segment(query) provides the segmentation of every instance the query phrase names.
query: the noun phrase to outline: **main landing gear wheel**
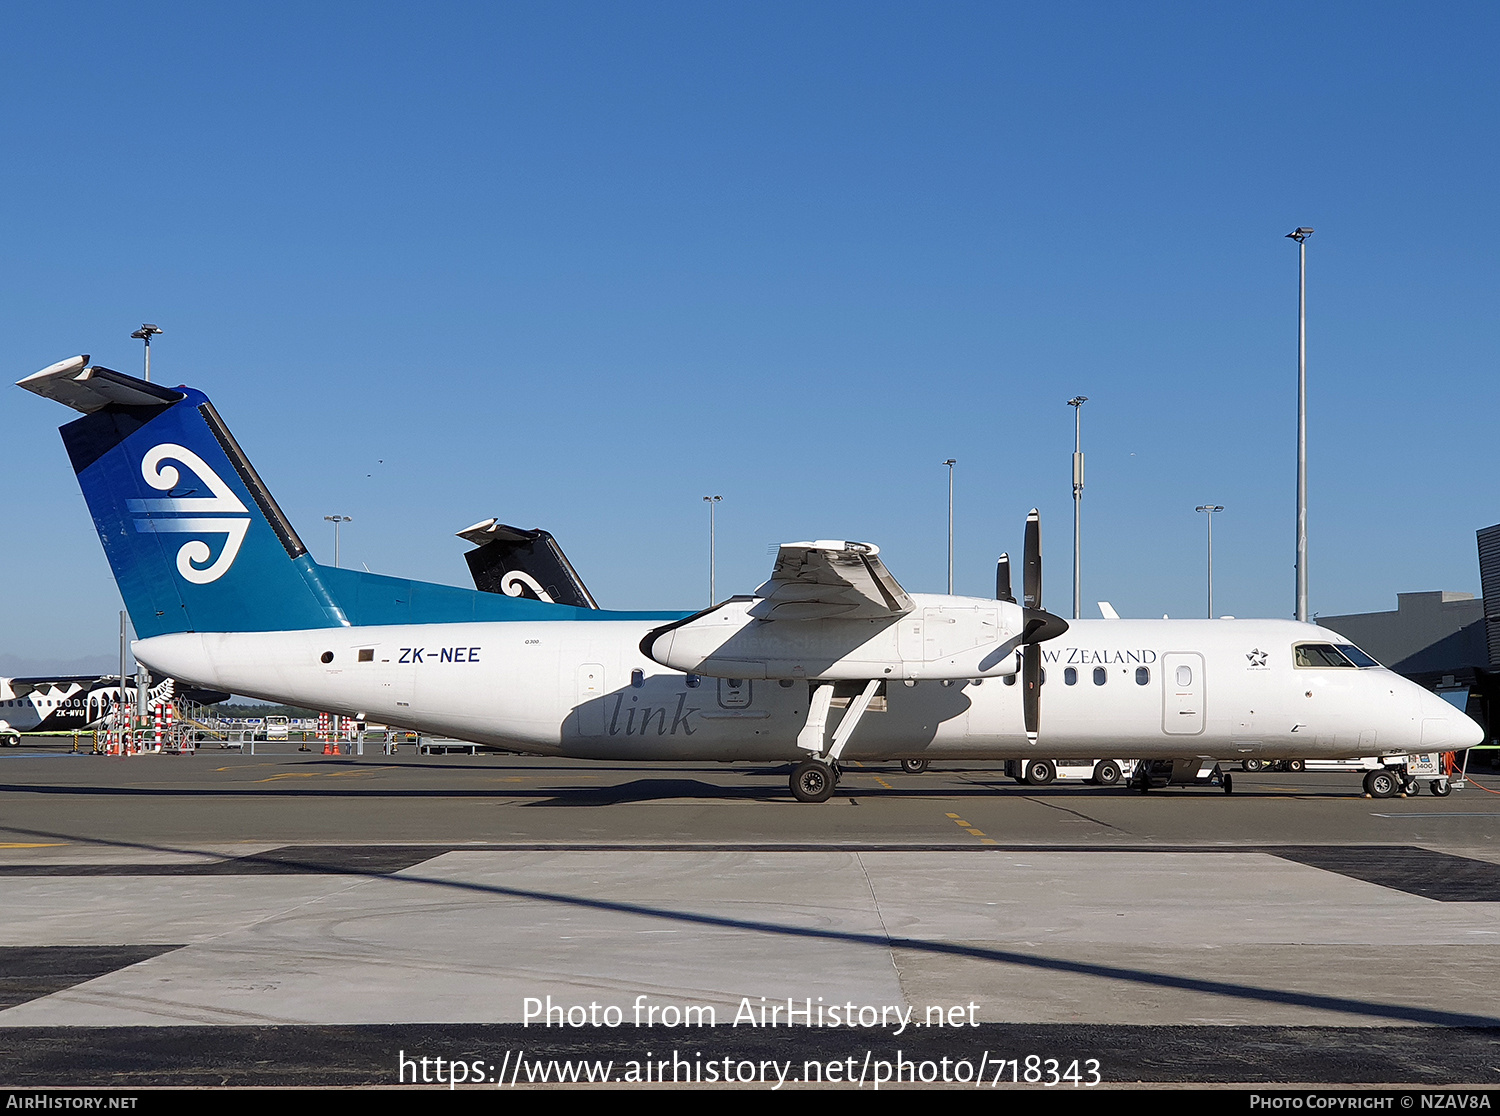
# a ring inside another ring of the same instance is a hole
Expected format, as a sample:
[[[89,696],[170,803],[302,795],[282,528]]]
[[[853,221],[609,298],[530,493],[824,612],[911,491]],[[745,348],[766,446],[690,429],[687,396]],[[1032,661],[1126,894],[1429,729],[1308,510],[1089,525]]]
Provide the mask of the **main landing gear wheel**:
[[[1364,791],[1373,798],[1380,799],[1390,798],[1397,794],[1401,787],[1401,781],[1395,773],[1383,769],[1368,772],[1364,779]]]
[[[1105,786],[1113,786],[1121,780],[1121,771],[1118,765],[1112,761],[1100,761],[1096,766],[1093,772],[1093,780],[1096,785]]]
[[[20,744],[20,739],[18,735],[14,734],[7,734],[0,742],[3,746],[10,747],[18,747]]]
[[[1243,762],[1243,767],[1246,772],[1259,772],[1264,766],[1264,761],[1257,759],[1248,759]]]
[[[1287,770],[1291,772],[1302,772],[1305,768],[1305,761],[1299,759],[1287,760]]]
[[[836,783],[836,774],[830,766],[818,760],[808,760],[795,765],[790,778],[790,788],[794,797],[800,802],[824,802],[833,794]]]
[[[929,765],[929,761],[925,759],[915,758],[908,758],[900,761],[901,769],[905,772],[911,774],[918,774],[926,771]]]

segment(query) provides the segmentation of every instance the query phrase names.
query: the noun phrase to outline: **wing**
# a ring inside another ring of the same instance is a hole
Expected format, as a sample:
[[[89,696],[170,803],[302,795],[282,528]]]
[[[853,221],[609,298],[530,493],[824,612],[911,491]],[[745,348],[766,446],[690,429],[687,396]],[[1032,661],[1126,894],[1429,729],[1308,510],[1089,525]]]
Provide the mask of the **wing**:
[[[877,545],[856,542],[821,540],[780,545],[772,577],[756,590],[757,603],[749,609],[749,616],[764,620],[870,619],[899,616],[913,610],[913,602],[879,559]]]

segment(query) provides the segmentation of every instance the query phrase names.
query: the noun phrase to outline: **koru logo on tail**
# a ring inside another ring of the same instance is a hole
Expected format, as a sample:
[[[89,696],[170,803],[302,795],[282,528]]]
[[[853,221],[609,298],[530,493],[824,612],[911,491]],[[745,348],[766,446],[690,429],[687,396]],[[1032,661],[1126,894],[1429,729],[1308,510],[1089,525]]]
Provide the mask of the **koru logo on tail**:
[[[502,579],[502,589],[505,595],[516,597],[524,597],[528,588],[541,601],[551,604],[556,603],[540,583],[524,571],[513,570],[506,573]]]
[[[176,568],[184,580],[201,585],[212,583],[224,575],[233,564],[251,523],[248,510],[221,478],[193,451],[170,442],[150,448],[141,461],[141,473],[147,484],[159,491],[172,493],[181,479],[178,467],[163,463],[171,458],[188,467],[209,489],[211,496],[170,496],[160,499],[128,500],[129,511],[147,515],[133,521],[138,533],[225,535],[225,543],[217,559],[210,562],[213,550],[199,538],[184,543],[177,553]]]

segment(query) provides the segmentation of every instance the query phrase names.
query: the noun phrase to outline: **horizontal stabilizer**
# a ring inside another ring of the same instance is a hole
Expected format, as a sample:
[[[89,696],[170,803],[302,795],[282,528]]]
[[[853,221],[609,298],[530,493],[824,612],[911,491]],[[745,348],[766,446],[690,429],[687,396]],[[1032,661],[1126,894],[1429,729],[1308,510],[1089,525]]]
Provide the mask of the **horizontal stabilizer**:
[[[89,356],[81,355],[54,364],[19,381],[17,386],[62,403],[84,414],[91,414],[111,404],[126,406],[158,406],[175,403],[185,398],[184,393],[102,367],[89,365]]]

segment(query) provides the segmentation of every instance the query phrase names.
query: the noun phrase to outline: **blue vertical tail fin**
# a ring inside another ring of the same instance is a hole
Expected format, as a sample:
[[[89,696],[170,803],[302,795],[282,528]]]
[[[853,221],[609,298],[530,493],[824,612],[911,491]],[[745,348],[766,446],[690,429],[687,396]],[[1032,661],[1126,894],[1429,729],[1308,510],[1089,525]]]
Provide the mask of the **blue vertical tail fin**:
[[[84,356],[61,362],[20,381],[20,386],[85,413],[61,428],[63,439],[137,635],[142,638],[174,632],[295,630],[347,625],[348,621],[296,533],[206,396],[192,388],[169,388],[94,365]]]

